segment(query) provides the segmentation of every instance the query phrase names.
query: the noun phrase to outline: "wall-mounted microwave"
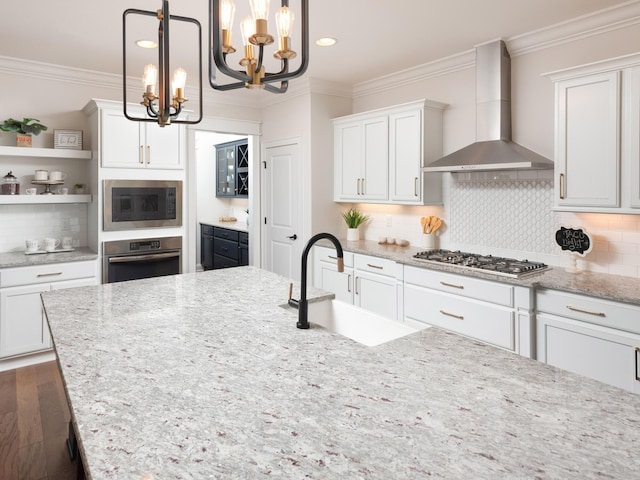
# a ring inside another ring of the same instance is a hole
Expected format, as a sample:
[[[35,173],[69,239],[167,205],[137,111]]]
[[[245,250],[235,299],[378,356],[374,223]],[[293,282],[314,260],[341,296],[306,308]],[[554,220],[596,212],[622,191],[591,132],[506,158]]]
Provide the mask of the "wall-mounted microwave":
[[[128,180],[104,180],[103,231],[166,227],[177,227],[182,226],[182,181]]]

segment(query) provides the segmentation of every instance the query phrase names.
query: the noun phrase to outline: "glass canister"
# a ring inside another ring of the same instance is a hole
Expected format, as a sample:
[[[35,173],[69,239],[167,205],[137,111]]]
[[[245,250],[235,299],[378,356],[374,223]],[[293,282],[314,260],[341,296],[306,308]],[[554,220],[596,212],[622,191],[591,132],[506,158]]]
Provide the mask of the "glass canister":
[[[20,188],[17,177],[14,176],[10,170],[8,174],[3,177],[3,181],[1,187],[1,194],[6,195],[18,195]]]

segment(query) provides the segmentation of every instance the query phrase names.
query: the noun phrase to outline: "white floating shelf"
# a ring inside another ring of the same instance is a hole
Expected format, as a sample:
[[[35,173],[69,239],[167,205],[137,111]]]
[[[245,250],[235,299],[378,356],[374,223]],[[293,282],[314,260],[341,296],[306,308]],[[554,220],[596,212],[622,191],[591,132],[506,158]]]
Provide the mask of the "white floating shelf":
[[[0,195],[0,205],[36,204],[67,204],[92,203],[92,195],[88,194],[79,195],[79,194],[60,195],[56,194],[52,195]]]
[[[10,156],[59,158],[76,159],[86,159],[88,160],[92,158],[92,152],[88,150],[58,149],[46,148],[32,148],[24,147],[0,146],[0,156]]]

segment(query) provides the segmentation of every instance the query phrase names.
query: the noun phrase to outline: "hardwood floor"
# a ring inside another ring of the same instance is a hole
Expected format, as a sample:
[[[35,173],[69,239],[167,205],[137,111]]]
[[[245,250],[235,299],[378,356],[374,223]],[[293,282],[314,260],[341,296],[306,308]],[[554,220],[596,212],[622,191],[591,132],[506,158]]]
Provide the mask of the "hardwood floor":
[[[68,435],[68,424],[70,416],[64,390],[56,362],[49,362],[0,373],[0,480],[64,480],[76,478],[77,462],[70,462],[65,442]]]

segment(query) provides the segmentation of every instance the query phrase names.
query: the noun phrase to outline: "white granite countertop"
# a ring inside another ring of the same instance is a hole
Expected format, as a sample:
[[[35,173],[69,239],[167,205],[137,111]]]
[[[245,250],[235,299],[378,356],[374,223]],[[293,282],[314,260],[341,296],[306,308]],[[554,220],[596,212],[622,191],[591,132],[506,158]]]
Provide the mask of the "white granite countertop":
[[[295,328],[296,314],[280,307],[288,296],[288,280],[250,266],[44,293],[43,299],[89,479],[253,479],[270,477],[292,479],[548,479],[637,479],[640,465],[640,396],[477,342],[433,328],[375,347],[366,347],[316,326],[307,331]]]
[[[217,221],[211,222],[200,222],[203,224],[233,230],[241,232],[249,232],[249,227],[246,221],[227,222]]]
[[[517,279],[464,268],[455,265],[426,263],[413,258],[414,254],[424,250],[424,248],[381,245],[373,241],[363,240],[356,242],[350,242],[340,239],[344,251],[370,255],[388,259],[407,265],[459,274],[517,285],[539,288],[545,288],[590,296],[615,301],[640,305],[640,278],[629,277],[593,272],[587,272],[571,273],[562,268],[552,268],[543,272],[534,274]],[[319,245],[333,248],[332,244],[327,241],[319,241]]]
[[[63,252],[39,254],[27,255],[22,251],[18,252],[10,252],[0,253],[0,269],[5,268],[9,268],[49,264],[94,260],[98,258],[98,254],[87,247],[81,247],[69,252]]]

